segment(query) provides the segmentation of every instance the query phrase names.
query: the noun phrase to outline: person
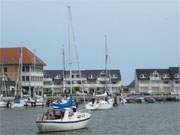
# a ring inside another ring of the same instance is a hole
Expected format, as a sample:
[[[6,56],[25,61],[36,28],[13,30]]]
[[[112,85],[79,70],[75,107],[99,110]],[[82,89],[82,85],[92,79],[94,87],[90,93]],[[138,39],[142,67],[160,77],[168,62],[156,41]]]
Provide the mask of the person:
[[[76,112],[76,106],[73,106],[72,110],[73,108],[73,112]]]

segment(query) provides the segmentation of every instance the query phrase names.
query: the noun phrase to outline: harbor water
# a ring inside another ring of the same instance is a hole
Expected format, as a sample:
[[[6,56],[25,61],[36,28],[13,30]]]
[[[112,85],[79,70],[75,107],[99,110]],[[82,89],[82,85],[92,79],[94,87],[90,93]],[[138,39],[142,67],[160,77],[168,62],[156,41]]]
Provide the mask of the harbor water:
[[[79,135],[77,134],[86,135],[143,135],[179,135],[180,131],[180,102],[173,102],[171,103],[165,103],[143,104],[130,104],[120,105],[116,107],[111,110],[99,111],[94,111],[90,122],[87,128],[84,129],[65,132],[38,133],[38,130],[35,123],[36,118],[44,111],[49,108],[44,107],[28,108],[22,108],[12,109],[0,108],[0,135],[36,135],[40,134],[51,135]]]

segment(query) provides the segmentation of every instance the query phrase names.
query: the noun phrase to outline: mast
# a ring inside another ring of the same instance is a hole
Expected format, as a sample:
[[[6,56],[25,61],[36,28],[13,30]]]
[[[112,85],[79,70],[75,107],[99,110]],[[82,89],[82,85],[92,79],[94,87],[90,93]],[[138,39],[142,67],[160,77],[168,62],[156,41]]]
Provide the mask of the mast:
[[[4,65],[3,61],[4,63],[3,59],[0,60],[2,61],[1,68],[2,77],[2,81],[1,84],[2,82],[1,87],[0,95],[3,94],[3,90],[5,93],[6,98],[7,96],[7,92],[5,80],[6,80],[5,77],[4,69]]]
[[[33,68],[34,74],[36,71],[36,57],[35,53],[36,55],[36,50],[34,48],[34,52],[33,63]],[[36,95],[36,91],[35,86],[34,84],[33,97]],[[30,81],[31,81],[31,80],[30,79]]]
[[[80,71],[80,66],[79,62],[80,64],[79,59],[78,52],[75,39],[75,34],[73,25],[72,20],[71,8],[72,7],[68,6],[69,19],[68,30],[69,33],[68,34],[69,50],[69,59],[70,75],[70,83],[71,87],[70,85],[71,95],[72,93],[72,66],[71,51],[71,46],[73,46],[75,50],[75,59],[76,59],[75,63],[77,64],[77,68],[80,79],[81,87],[82,92],[84,93],[83,87],[82,84],[82,75]],[[84,96],[84,100],[85,102],[85,98]],[[72,42],[71,40],[72,38]]]
[[[23,48],[21,46],[21,53],[20,66],[20,97],[22,97],[22,75],[23,61]]]
[[[108,59],[108,55],[107,42],[107,35],[105,35],[105,73],[107,77],[107,65]]]
[[[72,45],[71,40],[71,24],[72,20],[71,11],[71,7],[69,6],[67,6],[68,10],[68,18],[69,16],[68,21],[69,19],[68,26],[68,48],[69,62],[69,70],[70,84],[70,93],[72,96],[72,67],[71,52],[71,43]]]
[[[105,80],[106,78],[107,79],[108,75],[107,70],[108,56],[107,47],[107,36],[106,33],[104,37],[105,39]],[[105,89],[107,92],[107,80],[106,80],[105,81]]]
[[[62,45],[63,49],[62,56],[63,54],[62,60],[63,64],[62,62],[63,68],[63,94],[65,92],[66,84],[65,69],[66,71],[65,64],[65,56],[64,45]]]
[[[107,40],[107,36],[105,33],[105,74],[106,78],[110,79],[108,81],[106,79],[105,84],[105,89],[109,91],[107,82],[110,84],[111,84],[111,77],[110,70],[108,68],[108,60],[109,56],[108,53]],[[112,90],[112,87],[110,87],[110,90]]]
[[[22,69],[23,55],[23,50],[21,46],[20,51],[20,56],[19,61],[18,74],[16,84],[16,94],[14,95],[22,97]]]

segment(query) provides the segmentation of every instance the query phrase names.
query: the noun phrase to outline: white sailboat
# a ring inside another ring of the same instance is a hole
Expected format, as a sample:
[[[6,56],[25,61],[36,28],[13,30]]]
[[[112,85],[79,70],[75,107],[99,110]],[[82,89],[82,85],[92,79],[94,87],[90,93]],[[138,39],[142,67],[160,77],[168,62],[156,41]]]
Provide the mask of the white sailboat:
[[[3,100],[3,94],[2,94],[4,90],[6,94],[6,90],[5,79],[4,73],[2,71],[2,77],[1,80],[2,78],[1,84],[2,82],[1,86],[1,90],[0,101],[0,108],[5,107],[6,107],[7,103]],[[3,70],[3,69],[2,68],[2,70]]]
[[[91,114],[87,112],[80,111],[76,111],[76,107],[75,109],[72,105],[72,97],[68,97],[67,102],[61,103],[59,106],[58,104],[55,108],[57,109],[51,109],[49,110],[40,117],[36,122],[38,128],[40,132],[63,131],[79,129],[86,127],[91,117]]]
[[[4,73],[4,69],[3,65],[4,67],[3,62],[2,60],[1,69],[1,76],[0,80],[1,78],[0,82],[1,80],[0,87],[1,85],[0,90],[0,95],[1,93],[0,98],[0,109],[2,107],[6,107],[7,103],[3,100],[3,93],[4,91],[6,97],[7,95],[6,85],[5,82],[6,78]]]
[[[15,101],[13,105],[12,104],[12,108],[19,108],[24,106],[25,105],[25,101],[26,100],[22,99],[22,69],[23,63],[22,65],[23,61],[23,49],[21,46],[20,51],[20,56],[19,61],[18,74],[16,83],[15,92]]]
[[[86,109],[93,110],[102,110],[111,109],[113,106],[113,98],[111,98],[108,94],[108,92],[111,93],[109,92],[113,90],[109,90],[108,86],[107,85],[107,81],[108,80],[104,79],[105,83],[104,89],[104,93],[99,95],[96,95],[92,98],[95,98],[92,100],[95,100],[86,104]],[[109,72],[108,74],[107,67],[108,58],[107,45],[107,37],[105,34],[105,76],[103,76],[109,79],[109,83],[111,81],[110,74]]]
[[[79,129],[84,128],[86,127],[91,117],[91,114],[88,112],[81,111],[79,110],[75,110],[77,109],[73,107],[73,101],[71,96],[67,98],[67,100],[62,103],[56,103],[52,106],[56,109],[50,109],[48,112],[48,113],[42,115],[36,122],[38,128],[40,132],[44,132],[59,131],[63,131]],[[72,69],[72,64],[70,56],[70,49],[71,45],[70,38],[70,32],[68,37],[69,39],[69,65],[70,73],[69,71],[70,77],[70,91],[72,95],[72,72],[71,67]],[[69,17],[69,21],[72,21],[71,14],[71,8],[72,7],[68,6]],[[70,27],[72,30],[72,25],[73,24],[69,23],[69,33],[70,31]]]

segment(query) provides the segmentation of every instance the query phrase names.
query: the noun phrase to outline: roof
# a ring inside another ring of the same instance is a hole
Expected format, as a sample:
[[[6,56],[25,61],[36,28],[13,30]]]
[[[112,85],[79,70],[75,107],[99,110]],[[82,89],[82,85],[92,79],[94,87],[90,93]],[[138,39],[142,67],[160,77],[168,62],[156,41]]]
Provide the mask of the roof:
[[[9,65],[14,65],[19,64],[19,61],[21,53],[21,47],[16,47],[14,48],[0,48],[0,64]],[[26,47],[22,47],[22,51],[23,59],[22,57],[23,61],[23,64],[31,64],[35,63],[33,62],[35,58],[36,63],[34,64],[38,65],[42,65],[44,66],[46,65],[45,62],[44,62],[38,57],[28,49]]]
[[[103,72],[104,74],[104,70],[100,69],[96,69],[98,70],[81,70],[81,73],[83,77],[90,77],[88,76],[93,75],[94,79],[95,78],[99,77]],[[57,76],[62,76],[63,74],[63,70],[44,70],[44,76],[47,77],[53,78]],[[110,72],[111,75],[116,75],[117,79],[121,80],[121,77],[120,70],[116,69],[111,69]],[[68,75],[69,75],[69,71],[65,71],[65,74]],[[79,72],[77,71],[72,71],[75,72]]]
[[[175,78],[174,77],[175,74],[180,74],[180,67],[170,67],[166,69],[136,69],[136,75],[139,80],[149,80],[151,74],[156,71],[159,73],[162,78],[163,80],[163,77],[162,77],[165,73],[166,74],[170,76],[169,79],[177,79]],[[145,78],[141,78],[140,75],[143,74],[147,77]],[[167,77],[166,79],[168,79]]]

